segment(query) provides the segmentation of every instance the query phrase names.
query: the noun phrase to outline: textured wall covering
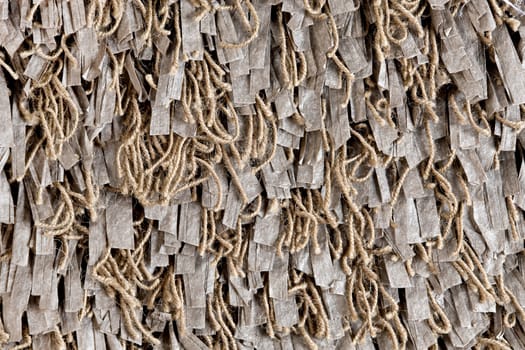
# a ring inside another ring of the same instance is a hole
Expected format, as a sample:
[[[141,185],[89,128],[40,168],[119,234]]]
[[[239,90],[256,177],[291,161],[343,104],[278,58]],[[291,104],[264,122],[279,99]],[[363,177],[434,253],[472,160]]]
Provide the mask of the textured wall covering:
[[[350,350],[525,349],[525,163],[525,25],[521,0],[0,0],[0,349],[232,349],[333,349]]]

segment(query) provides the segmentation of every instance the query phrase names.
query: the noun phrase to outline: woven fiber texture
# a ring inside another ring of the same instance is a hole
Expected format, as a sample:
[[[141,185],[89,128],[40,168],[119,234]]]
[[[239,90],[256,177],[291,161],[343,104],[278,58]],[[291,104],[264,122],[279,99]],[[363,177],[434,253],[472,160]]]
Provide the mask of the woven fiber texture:
[[[0,349],[121,350],[125,349],[332,350],[525,349],[525,162],[525,5],[519,0],[0,0]]]

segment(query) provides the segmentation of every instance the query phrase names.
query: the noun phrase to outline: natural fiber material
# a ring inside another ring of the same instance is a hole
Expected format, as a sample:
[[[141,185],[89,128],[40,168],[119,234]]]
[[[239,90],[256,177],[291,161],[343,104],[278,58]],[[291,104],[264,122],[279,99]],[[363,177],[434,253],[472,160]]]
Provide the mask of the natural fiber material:
[[[0,342],[5,349],[369,349],[525,349],[524,173],[525,119],[524,5],[512,0],[0,0]]]

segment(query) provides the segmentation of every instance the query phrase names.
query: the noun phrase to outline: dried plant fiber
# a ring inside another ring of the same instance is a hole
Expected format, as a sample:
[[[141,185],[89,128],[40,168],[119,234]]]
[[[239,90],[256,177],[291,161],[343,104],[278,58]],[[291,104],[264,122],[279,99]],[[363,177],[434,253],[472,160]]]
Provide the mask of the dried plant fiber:
[[[157,350],[339,349],[345,350],[525,349],[525,4],[517,0],[0,0],[0,349]]]

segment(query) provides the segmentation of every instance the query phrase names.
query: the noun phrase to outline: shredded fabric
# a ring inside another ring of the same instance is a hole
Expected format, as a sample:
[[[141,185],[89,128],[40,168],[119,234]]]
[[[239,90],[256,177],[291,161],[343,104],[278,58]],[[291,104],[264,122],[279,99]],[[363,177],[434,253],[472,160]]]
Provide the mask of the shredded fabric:
[[[525,126],[524,1],[505,0],[0,0],[0,343],[2,349],[419,349],[525,349],[525,219]]]

